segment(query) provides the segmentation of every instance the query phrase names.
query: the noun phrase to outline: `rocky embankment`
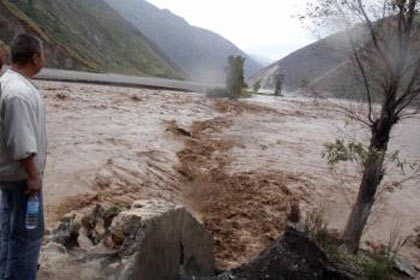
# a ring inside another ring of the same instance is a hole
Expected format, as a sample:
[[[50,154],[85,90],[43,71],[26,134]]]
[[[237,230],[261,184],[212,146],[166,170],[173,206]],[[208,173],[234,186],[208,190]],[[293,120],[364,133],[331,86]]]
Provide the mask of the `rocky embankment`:
[[[112,206],[97,204],[96,206],[69,213],[62,218],[57,227],[50,232],[47,243],[43,250],[41,260],[42,269],[41,274],[50,279],[129,279],[180,279],[189,276],[214,276],[215,269],[212,237],[203,227],[200,223],[187,212],[184,207],[160,200],[135,201],[131,208],[123,211]],[[63,272],[63,265],[67,267]]]
[[[215,259],[213,253],[213,239],[198,220],[186,211],[185,207],[161,200],[145,200],[134,202],[130,209],[122,210],[109,205],[98,205],[69,213],[62,218],[57,227],[50,232],[41,256],[41,279],[75,279],[90,280],[108,279],[135,280],[218,279],[241,279],[245,280],[270,279],[276,280],[289,279],[303,280],[330,279],[358,279],[357,274],[353,274],[331,262],[323,251],[303,233],[291,228],[287,228],[284,235],[274,243],[272,247],[250,262],[234,269],[216,274]]]

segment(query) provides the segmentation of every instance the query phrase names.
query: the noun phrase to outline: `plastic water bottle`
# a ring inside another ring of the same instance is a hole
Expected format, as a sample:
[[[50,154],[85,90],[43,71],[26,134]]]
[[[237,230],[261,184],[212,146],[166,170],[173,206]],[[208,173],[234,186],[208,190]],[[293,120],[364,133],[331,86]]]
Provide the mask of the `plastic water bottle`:
[[[28,198],[27,205],[26,215],[25,224],[25,228],[28,230],[32,230],[36,228],[38,224],[38,222],[40,211],[40,202],[37,194],[35,194]]]

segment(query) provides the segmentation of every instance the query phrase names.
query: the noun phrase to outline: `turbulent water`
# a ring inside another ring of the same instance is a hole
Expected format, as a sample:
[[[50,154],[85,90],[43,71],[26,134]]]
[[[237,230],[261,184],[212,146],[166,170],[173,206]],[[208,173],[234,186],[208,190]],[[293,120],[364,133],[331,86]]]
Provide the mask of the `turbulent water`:
[[[341,177],[333,176],[321,155],[326,142],[331,141],[349,131],[358,136],[364,135],[359,127],[346,124],[346,118],[334,111],[330,104],[297,97],[278,98],[266,97],[237,102],[223,100],[215,101],[196,94],[179,92],[46,82],[36,82],[45,93],[48,116],[49,154],[45,180],[45,190],[48,222],[51,226],[61,214],[100,201],[108,201],[123,206],[139,198],[160,198],[185,204],[201,220],[214,236],[218,266],[227,268],[235,266],[255,256],[280,235],[289,199],[299,199],[303,211],[323,206],[331,227],[339,229],[343,227],[358,186],[357,168],[349,165]],[[399,217],[401,235],[413,234],[415,226],[420,226],[418,216],[420,201],[420,190],[415,183],[398,190],[383,191],[364,239],[386,242],[395,223],[394,217]],[[414,119],[400,125],[395,131],[391,148],[401,150],[403,157],[415,160],[420,159],[420,124]],[[404,250],[416,261],[420,262],[420,251],[409,246]],[[388,178],[398,178],[400,174],[390,169]]]

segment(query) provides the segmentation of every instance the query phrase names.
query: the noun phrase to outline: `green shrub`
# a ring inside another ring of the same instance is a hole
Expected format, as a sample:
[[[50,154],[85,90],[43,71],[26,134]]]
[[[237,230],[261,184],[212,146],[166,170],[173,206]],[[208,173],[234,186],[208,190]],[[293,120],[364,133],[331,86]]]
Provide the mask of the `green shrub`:
[[[261,80],[260,80],[256,82],[255,82],[253,86],[253,89],[256,94],[258,94],[258,93],[261,88]]]
[[[382,252],[377,252],[369,254],[369,258],[364,259],[361,264],[362,271],[363,273],[364,279],[369,280],[383,280],[392,279],[393,267],[393,260],[388,257],[384,251],[380,251]]]
[[[322,247],[330,241],[328,230],[328,225],[325,221],[324,216],[324,209],[320,208],[316,208],[309,212],[306,216],[304,222],[304,230],[308,235],[310,239],[318,243]]]

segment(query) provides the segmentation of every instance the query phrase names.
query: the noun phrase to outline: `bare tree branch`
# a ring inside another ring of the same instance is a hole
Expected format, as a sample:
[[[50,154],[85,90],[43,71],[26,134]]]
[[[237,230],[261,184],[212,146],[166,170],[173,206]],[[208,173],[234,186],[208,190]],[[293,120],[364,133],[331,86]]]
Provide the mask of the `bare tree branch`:
[[[419,95],[418,90],[413,91],[413,87],[418,80],[419,79],[420,71],[420,63],[418,63],[412,75],[405,91],[397,100],[395,104],[396,112],[396,117]]]
[[[361,72],[363,78],[364,84],[366,90],[366,94],[368,103],[368,118],[372,125],[374,122],[372,118],[372,97],[370,88],[369,83],[366,72],[362,63],[360,59],[357,51],[355,51],[354,54],[356,60],[359,68]]]
[[[404,76],[414,67],[418,65],[420,62],[420,57],[413,59],[414,61],[405,68],[403,73],[401,74]]]
[[[400,115],[400,119],[402,120],[413,119],[419,119],[420,121],[420,107],[417,107],[419,108],[415,109],[411,112],[404,113]]]
[[[398,78],[401,78],[404,71],[404,67],[407,62],[407,56],[412,30],[415,14],[415,8],[417,0],[410,0],[408,9],[408,13],[406,10],[405,1],[400,1],[398,5],[400,10],[399,14],[398,27],[399,32],[398,33],[399,41],[398,39],[399,45],[399,56],[397,62],[397,73]]]
[[[374,45],[376,49],[384,61],[386,65],[389,70],[391,69],[390,64],[387,58],[384,54],[381,47],[380,47],[376,33],[372,22],[367,14],[363,5],[362,0],[357,0],[359,7],[360,10],[364,17],[366,23],[369,29],[370,34]]]
[[[382,18],[385,18],[386,13],[387,1],[388,0],[384,0],[383,5]]]
[[[411,91],[409,95],[407,95],[406,101],[401,104],[399,109],[397,110],[395,114],[396,116],[400,116],[402,112],[410,106],[416,98],[420,97],[420,89],[416,89],[418,90]]]
[[[344,115],[350,119],[354,120],[360,123],[369,128],[372,128],[373,124],[369,121],[371,120],[368,121],[361,116],[363,114],[359,114],[353,109],[348,106],[343,106],[336,102],[334,102],[330,99],[320,94],[315,90],[310,88],[307,88],[308,91],[310,91],[310,95],[321,99],[331,106],[331,108],[337,108],[336,112],[337,112]]]

